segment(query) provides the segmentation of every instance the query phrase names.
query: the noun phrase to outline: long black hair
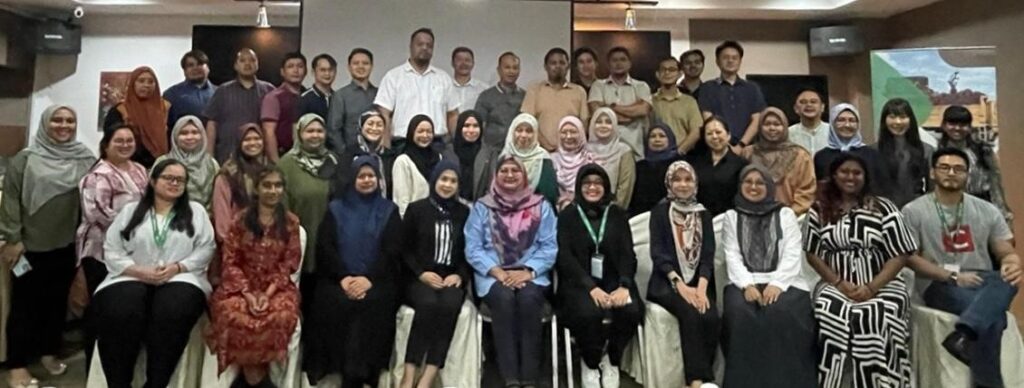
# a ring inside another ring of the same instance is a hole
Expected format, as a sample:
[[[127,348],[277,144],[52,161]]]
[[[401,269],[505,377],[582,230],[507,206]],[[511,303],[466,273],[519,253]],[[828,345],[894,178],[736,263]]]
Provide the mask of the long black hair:
[[[281,170],[275,165],[271,165],[260,169],[257,173],[257,178],[254,184],[254,192],[252,200],[250,201],[243,219],[243,222],[249,232],[257,239],[265,237],[265,232],[272,232],[274,237],[281,239],[286,239],[288,235],[286,217],[286,209],[283,200],[276,205],[274,211],[274,227],[272,231],[264,231],[263,227],[259,219],[259,211],[260,203],[258,199],[258,194],[260,185],[264,179],[273,174],[277,174],[284,184],[285,176]]]
[[[843,197],[842,191],[835,181],[834,177],[841,165],[849,161],[857,162],[863,171],[864,184],[857,196],[858,203],[863,206],[872,207],[874,202],[874,194],[871,188],[871,171],[866,161],[855,153],[841,152],[829,165],[827,178],[819,184],[816,201],[813,206],[818,213],[823,224],[829,224],[838,221],[843,215],[842,203]]]
[[[924,155],[924,145],[921,140],[916,116],[909,102],[902,98],[895,98],[887,101],[882,108],[880,118],[878,148],[885,163],[886,172],[890,178],[897,179],[901,161],[897,159],[895,149],[895,137],[888,128],[886,124],[886,118],[891,115],[898,116],[908,116],[909,124],[903,136],[909,148],[910,153],[909,170],[915,182],[890,182],[894,184],[919,184],[920,180],[926,178],[928,174],[928,167]]]
[[[172,158],[167,158],[154,166],[150,174],[150,183],[134,211],[127,225],[120,232],[122,239],[130,240],[133,232],[143,221],[149,211],[154,207],[155,195],[154,185],[166,168],[172,165],[180,166],[185,172],[186,182],[182,182],[182,194],[175,201],[172,208],[174,216],[169,225],[170,229],[186,233],[189,237],[193,237],[196,229],[192,223],[193,216],[187,188],[188,171],[185,165],[181,162]]]

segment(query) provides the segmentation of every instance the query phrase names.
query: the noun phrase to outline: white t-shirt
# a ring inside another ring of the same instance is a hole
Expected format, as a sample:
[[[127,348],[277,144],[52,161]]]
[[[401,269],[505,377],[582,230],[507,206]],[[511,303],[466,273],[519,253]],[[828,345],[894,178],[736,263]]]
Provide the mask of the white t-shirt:
[[[453,92],[459,107],[458,109],[460,113],[465,111],[474,109],[476,105],[477,100],[481,93],[489,87],[481,81],[473,78],[470,81],[463,85],[459,85],[457,82],[453,82]]]
[[[802,123],[797,123],[789,127],[789,141],[805,148],[812,156],[818,151],[827,147],[830,130],[830,124],[823,121],[815,128],[811,129],[804,127]]]
[[[454,81],[447,73],[433,66],[429,66],[425,72],[421,74],[407,61],[405,63],[394,68],[387,72],[381,82],[373,104],[392,111],[392,118],[391,123],[393,136],[405,138],[408,124],[415,115],[422,114],[427,115],[433,121],[435,135],[444,135],[448,134],[447,121],[447,112],[458,110],[459,106],[455,94],[453,93]]]

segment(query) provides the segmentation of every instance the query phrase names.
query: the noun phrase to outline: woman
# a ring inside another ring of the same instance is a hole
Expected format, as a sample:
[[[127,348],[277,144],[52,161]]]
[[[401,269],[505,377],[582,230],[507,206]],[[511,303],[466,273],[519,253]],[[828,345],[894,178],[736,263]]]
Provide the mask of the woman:
[[[337,177],[335,185],[339,186],[331,191],[341,193],[346,190],[344,178],[354,175],[350,170],[350,162],[363,155],[370,155],[375,158],[382,167],[384,179],[379,182],[382,194],[388,198],[392,198],[392,169],[398,155],[391,146],[382,141],[385,134],[384,117],[377,110],[370,110],[360,115],[360,131],[355,144],[349,144],[339,158]]]
[[[255,123],[244,124],[239,130],[242,134],[240,143],[219,171],[214,181],[212,205],[217,242],[221,245],[225,240],[237,214],[248,207],[256,195],[258,173],[268,166],[268,162],[264,152],[264,139],[262,129]]]
[[[396,160],[393,167],[393,198],[399,209],[399,214],[404,215],[409,203],[429,197],[430,190],[427,180],[435,166],[446,157],[434,144],[434,126],[432,121],[428,116],[420,114],[413,117],[409,123],[406,137],[407,141],[404,151]]]
[[[330,203],[322,221],[317,249],[318,266],[312,308],[307,316],[308,330],[304,330],[304,368],[312,385],[328,375],[340,373],[343,377],[342,388],[353,388],[376,385],[379,374],[389,363],[395,333],[396,291],[395,277],[401,256],[402,226],[396,205],[382,196],[378,182],[381,176],[376,159],[369,156],[361,156],[350,164],[355,174],[346,190]]]
[[[128,80],[124,99],[108,111],[105,118],[103,127],[105,131],[110,131],[121,125],[128,125],[136,131],[135,138],[141,143],[132,159],[147,168],[152,166],[157,156],[166,154],[169,150],[167,130],[170,103],[162,98],[160,88],[155,73],[150,67],[142,66],[133,70]]]
[[[484,123],[480,115],[475,110],[468,110],[459,114],[455,130],[455,134],[450,151],[458,157],[460,182],[459,189],[459,197],[467,201],[475,201],[473,179],[475,175],[475,165],[483,147],[482,130]]]
[[[615,197],[615,204],[624,209],[628,210],[635,183],[635,158],[631,147],[620,140],[620,135],[617,130],[617,114],[608,107],[596,109],[590,121],[590,142],[587,147],[593,152],[595,161],[609,174],[610,184],[613,189],[612,193]]]
[[[670,312],[679,322],[682,354],[685,366],[684,378],[688,387],[695,388],[714,379],[713,362],[718,343],[719,329],[719,315],[715,306],[714,264],[715,238],[711,214],[697,201],[698,181],[695,170],[686,161],[677,161],[670,166],[665,177],[667,200],[658,204],[651,212],[650,222],[651,254],[653,269],[650,279],[647,298]]]
[[[917,250],[917,245],[900,212],[889,200],[872,195],[870,190],[872,177],[865,161],[855,154],[846,153],[836,157],[829,167],[828,178],[809,213],[804,244],[808,262],[822,278],[814,290],[815,317],[820,328],[818,341],[821,353],[818,369],[818,385],[826,388],[839,387],[848,362],[852,368],[852,378],[856,388],[881,387],[910,387],[911,379],[908,315],[909,303],[906,284],[899,274],[909,254]]]
[[[877,192],[879,188],[878,182],[888,181],[878,166],[880,155],[874,148],[868,147],[863,143],[860,127],[860,113],[853,105],[846,103],[841,103],[834,106],[830,111],[830,132],[827,146],[814,155],[815,176],[819,181],[828,180],[828,169],[832,161],[843,153],[854,153],[867,163],[867,167],[874,179],[872,189]]]
[[[86,146],[77,140],[77,115],[70,107],[55,105],[44,110],[32,144],[15,155],[10,161],[3,183],[3,199],[0,203],[0,239],[7,242],[0,250],[0,258],[12,269],[10,313],[7,324],[7,362],[9,387],[22,387],[34,380],[26,367],[40,356],[44,368],[52,375],[62,375],[68,367],[55,357],[61,348],[69,290],[76,271],[77,261],[75,249],[76,231],[80,208],[78,184],[97,159]]]
[[[712,217],[718,216],[733,207],[733,200],[738,192],[739,182],[739,173],[748,163],[745,159],[733,153],[729,143],[730,133],[723,119],[717,116],[713,116],[705,121],[703,130],[701,134],[703,145],[698,145],[697,151],[687,154],[686,160],[691,163],[697,175],[701,177],[699,181],[697,201],[705,206]]]
[[[677,152],[677,144],[674,133],[666,124],[658,123],[650,128],[647,135],[645,147],[645,159],[636,162],[636,181],[629,207],[629,216],[632,217],[649,211],[667,195],[664,183],[664,178],[669,165],[683,157]]]
[[[1012,226],[1013,214],[1008,205],[1003,185],[1001,170],[997,156],[993,148],[989,143],[979,141],[974,137],[972,125],[973,117],[970,111],[962,106],[954,105],[949,107],[944,111],[942,125],[943,134],[939,144],[939,148],[950,147],[958,149],[968,154],[970,168],[968,173],[967,192],[992,203],[1000,209],[1008,223]]]
[[[143,346],[146,350],[146,386],[163,387],[168,385],[196,322],[205,310],[207,297],[212,290],[207,278],[207,267],[215,249],[214,232],[203,205],[188,200],[187,184],[189,178],[186,166],[177,160],[167,159],[156,164],[150,173],[150,183],[141,201],[126,205],[109,228],[104,245],[106,266],[109,274],[96,291],[93,308],[98,337],[97,343],[104,374],[110,387],[131,387],[139,351]]]
[[[528,170],[520,159],[504,155],[498,162],[490,193],[475,203],[469,216],[465,230],[467,260],[474,270],[475,291],[491,311],[498,368],[506,387],[537,387],[540,376],[542,316],[546,299],[545,295],[551,284],[550,272],[555,263],[557,254],[556,219],[552,206],[531,188]]]
[[[882,107],[879,137],[878,143],[874,147],[880,155],[879,166],[888,180],[877,185],[882,189],[881,195],[889,199],[899,208],[930,190],[931,182],[929,175],[931,155],[935,152],[933,147],[922,142],[916,117],[909,102],[901,97],[887,101]]]
[[[583,359],[581,374],[584,388],[619,387],[618,367],[625,347],[632,339],[643,316],[644,308],[634,280],[637,265],[628,217],[624,210],[613,204],[610,180],[606,172],[598,164],[588,164],[580,169],[575,188],[575,201],[559,213],[558,232],[559,247],[557,263],[560,279],[558,291],[559,312],[575,337]],[[601,321],[611,317],[611,325],[605,326]],[[607,355],[604,350],[607,342]]]
[[[525,174],[529,178],[528,183],[530,188],[553,205],[557,204],[558,196],[558,184],[554,166],[549,154],[539,144],[539,125],[536,119],[531,115],[523,113],[515,117],[510,125],[505,144],[499,159],[509,156],[513,156],[523,165]],[[495,177],[491,181],[499,178]]]
[[[171,152],[156,159],[156,164],[168,158],[174,159],[183,163],[188,170],[190,179],[188,186],[189,199],[198,203],[209,209],[213,191],[214,181],[220,166],[207,151],[207,141],[206,132],[202,122],[197,116],[187,115],[180,118],[175,124],[170,135],[173,141]]]
[[[594,156],[587,148],[587,139],[582,121],[574,116],[566,116],[559,122],[559,149],[550,154],[556,173],[560,196],[557,205],[557,209],[562,209],[574,201],[577,175],[581,167],[594,162]]]
[[[789,141],[789,126],[785,113],[774,107],[768,107],[760,114],[760,129],[757,142],[744,150],[744,157],[752,163],[765,167],[769,173],[777,192],[774,200],[791,209],[798,217],[807,212],[813,202],[817,184],[814,173],[814,165],[811,156],[803,147]]]
[[[417,387],[422,388],[432,387],[439,370],[443,369],[460,311],[466,295],[464,285],[468,285],[470,270],[465,258],[465,243],[463,231],[470,210],[459,201],[459,194],[461,184],[458,165],[451,161],[442,161],[433,169],[430,182],[431,192],[429,197],[410,204],[403,220],[403,234],[407,239],[403,245],[403,256],[406,267],[416,278],[407,287],[407,301],[416,312],[413,321],[405,355],[405,371],[401,383],[402,388],[412,388],[415,382],[416,368],[423,361],[426,365]]]
[[[726,357],[723,387],[776,387],[813,388],[817,385],[815,362],[815,325],[807,285],[800,280],[802,253],[800,228],[795,212],[775,198],[776,184],[769,169],[753,163],[741,171],[740,193],[735,198],[735,208],[724,213],[722,239],[730,285],[724,288],[723,351]]]
[[[288,347],[299,318],[299,293],[291,277],[300,267],[301,253],[298,217],[285,209],[283,201],[284,183],[280,170],[271,167],[258,171],[254,181],[255,197],[231,224],[226,238],[221,246],[222,282],[210,299],[211,328],[208,337],[211,348],[217,356],[220,373],[232,365],[239,366],[242,372],[240,378],[249,386],[266,386],[269,363],[283,362],[288,355]]]

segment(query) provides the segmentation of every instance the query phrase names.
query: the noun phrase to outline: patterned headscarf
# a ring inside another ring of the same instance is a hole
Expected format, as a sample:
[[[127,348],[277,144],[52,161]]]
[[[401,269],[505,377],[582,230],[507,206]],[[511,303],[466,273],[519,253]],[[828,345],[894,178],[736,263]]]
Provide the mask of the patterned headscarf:
[[[326,141],[317,147],[306,147],[301,135],[309,125],[316,121],[325,126],[325,120],[318,115],[313,113],[307,113],[299,118],[294,125],[294,142],[292,148],[286,155],[293,155],[301,168],[314,176],[325,179],[330,179],[335,173],[338,162],[337,157],[326,148]]]
[[[570,194],[574,193],[576,188],[577,172],[585,165],[594,162],[594,157],[587,147],[587,140],[582,121],[576,117],[571,115],[563,118],[557,127],[560,131],[567,126],[576,132],[580,143],[576,150],[566,150],[560,143],[557,151],[551,153],[551,158],[556,171],[556,176],[559,186],[564,193]]]
[[[789,125],[786,115],[782,110],[774,107],[769,107],[762,111],[760,118],[758,140],[753,146],[749,162],[760,164],[767,169],[772,180],[780,183],[789,171],[792,163],[803,149],[802,147],[789,141],[788,129]],[[763,129],[765,121],[771,116],[780,120],[784,134],[780,140],[772,142],[765,137]]]
[[[666,173],[665,182],[669,204],[669,219],[672,226],[672,232],[678,263],[682,273],[681,275],[687,283],[692,279],[696,272],[700,257],[700,253],[703,242],[703,227],[701,212],[706,210],[696,199],[697,176],[692,166],[685,161],[678,161],[671,164]],[[671,189],[671,178],[679,171],[683,171],[691,175],[694,181],[694,189],[691,195],[685,198],[676,196]]]
[[[776,186],[770,177],[768,169],[757,164],[749,164],[740,171],[740,187],[734,201],[737,214],[737,236],[744,263],[750,272],[771,272],[776,269],[779,259],[778,243],[782,238],[780,210],[784,206],[775,200],[775,194]],[[755,172],[760,174],[765,184],[766,196],[758,202],[753,202],[742,195],[742,187],[744,179],[750,174]]]
[[[528,185],[529,176],[524,165],[517,158],[510,156],[502,156],[499,160],[489,194],[479,200],[489,209],[491,216],[489,222],[493,244],[503,265],[508,266],[516,265],[521,259],[523,255],[533,243],[539,229],[541,221],[540,217],[543,197],[534,193],[534,189]],[[516,164],[524,173],[523,185],[515,189],[507,190],[498,183],[502,178],[498,172],[502,166],[511,163]]]

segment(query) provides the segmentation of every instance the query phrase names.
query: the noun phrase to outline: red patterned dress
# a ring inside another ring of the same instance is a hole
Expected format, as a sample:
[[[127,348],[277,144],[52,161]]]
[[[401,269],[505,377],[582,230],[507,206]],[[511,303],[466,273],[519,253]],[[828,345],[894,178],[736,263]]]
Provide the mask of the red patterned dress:
[[[209,304],[212,323],[208,338],[211,347],[218,356],[219,371],[223,372],[229,365],[252,366],[284,361],[287,355],[288,346],[299,318],[299,293],[290,276],[298,270],[302,253],[300,244],[298,216],[287,212],[287,239],[279,239],[272,236],[257,238],[245,227],[242,212],[234,221],[222,246],[222,283],[213,293]],[[276,284],[276,291],[269,299],[269,307],[263,313],[255,314],[250,310],[243,293],[253,292],[264,293],[271,284]],[[273,233],[274,227],[270,226],[265,233]]]

